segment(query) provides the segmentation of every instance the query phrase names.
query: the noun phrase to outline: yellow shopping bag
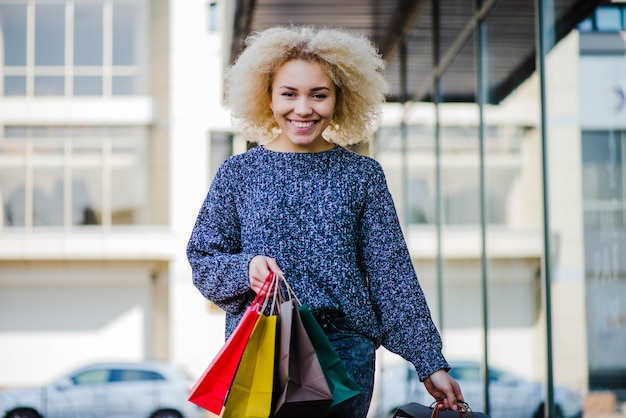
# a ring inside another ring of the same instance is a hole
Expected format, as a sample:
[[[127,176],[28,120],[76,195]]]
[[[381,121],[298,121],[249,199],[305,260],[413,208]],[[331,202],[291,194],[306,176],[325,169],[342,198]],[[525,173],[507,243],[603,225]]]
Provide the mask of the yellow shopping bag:
[[[266,418],[270,416],[272,400],[272,392],[274,380],[274,371],[277,319],[275,315],[269,316],[261,315],[254,328],[244,351],[232,385],[227,397],[223,414],[223,418]]]

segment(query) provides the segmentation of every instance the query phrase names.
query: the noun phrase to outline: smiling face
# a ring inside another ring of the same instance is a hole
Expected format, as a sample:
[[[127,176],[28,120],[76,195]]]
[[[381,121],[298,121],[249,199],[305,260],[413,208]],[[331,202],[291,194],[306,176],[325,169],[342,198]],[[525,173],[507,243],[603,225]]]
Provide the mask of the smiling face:
[[[295,59],[284,64],[275,72],[271,93],[271,105],[274,117],[281,131],[280,136],[265,147],[269,149],[284,152],[319,152],[331,149],[333,145],[324,140],[322,134],[331,122],[336,102],[336,89],[334,83],[319,63]]]

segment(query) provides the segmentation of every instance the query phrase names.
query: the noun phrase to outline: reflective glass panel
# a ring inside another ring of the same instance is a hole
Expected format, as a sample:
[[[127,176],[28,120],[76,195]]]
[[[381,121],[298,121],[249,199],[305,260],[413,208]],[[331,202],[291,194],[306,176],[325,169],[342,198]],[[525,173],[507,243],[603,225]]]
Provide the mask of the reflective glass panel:
[[[35,65],[42,66],[57,66],[64,65],[65,61],[65,5],[49,4],[37,4],[35,10]]]
[[[22,96],[26,95],[26,76],[4,76],[4,96]]]
[[[481,83],[483,93],[485,189],[487,272],[487,341],[489,373],[489,412],[492,417],[527,417],[540,416],[544,397],[541,387],[545,372],[536,366],[541,360],[545,345],[540,344],[545,329],[541,323],[543,307],[541,303],[541,290],[538,273],[541,268],[542,253],[541,240],[542,213],[541,209],[540,98],[538,86],[525,62],[534,49],[534,42],[520,42],[520,38],[532,40],[535,35],[535,9],[532,3],[520,4],[499,1],[489,13],[481,28],[483,57]],[[511,82],[514,73],[518,77],[514,86]],[[481,385],[486,384],[481,372]]]
[[[25,226],[26,196],[25,185],[25,172],[23,168],[17,167],[5,167],[3,164],[0,168],[0,197],[2,201],[2,211],[3,217],[2,224],[5,226]],[[2,159],[0,161],[4,161],[6,148],[3,147],[1,153]]]
[[[578,30],[582,32],[589,32],[593,30],[593,19],[589,18],[588,18],[584,20],[578,25]]]
[[[444,103],[440,107],[441,120],[442,180],[443,212],[443,220],[446,225],[480,225],[479,160],[479,128],[477,107],[474,103],[468,102],[454,103],[459,96],[456,92],[466,92],[459,94],[467,100],[473,100],[473,95],[476,90],[476,78],[475,73],[466,69],[474,68],[473,61],[474,40],[472,36],[466,42],[460,53],[445,72],[441,83],[443,94]],[[466,120],[462,125],[457,122],[461,119]]]
[[[63,170],[62,168],[39,168],[33,170],[33,209],[32,218],[34,226],[63,226],[63,221],[64,194],[65,192]]]
[[[408,167],[407,214],[409,224],[428,224],[432,225],[436,223],[436,194],[434,144],[434,128],[429,124],[424,125],[410,126],[408,130],[408,142],[407,146],[408,160]],[[434,114],[432,105],[424,102],[417,105],[427,114]]]
[[[34,96],[64,96],[65,81],[63,76],[36,76],[34,79]]]
[[[73,164],[72,175],[72,225],[88,225],[101,224],[103,212],[103,175],[105,171],[104,164],[104,150],[107,136],[107,130],[96,127],[73,127],[72,132],[72,160]]]
[[[137,82],[137,78],[132,76],[114,76],[112,79],[112,94],[115,96],[121,96],[137,94],[138,93]]]
[[[451,46],[453,45],[463,30],[469,23],[474,14],[474,2],[470,2],[465,0],[439,0],[439,7],[441,34],[440,41],[441,53],[446,54]]]
[[[102,5],[83,5],[77,4],[74,8],[74,64],[79,66],[86,65],[102,65],[103,60],[103,12]]]
[[[626,389],[619,381],[626,375],[626,362],[623,355],[623,349],[626,345],[626,286],[624,260],[626,253],[626,204],[624,182],[626,175],[626,125],[623,130],[583,131],[582,138],[584,233],[587,316],[587,331],[589,371],[589,384],[592,389],[608,386],[618,394],[624,393]]]
[[[75,96],[98,96],[102,95],[103,89],[103,81],[101,76],[75,76],[73,79],[73,91]]]
[[[119,128],[114,131],[112,137],[111,159],[112,165],[110,174],[111,178],[111,221],[112,225],[121,224],[145,224],[147,207],[147,173],[144,132],[140,129],[128,128]]]
[[[114,4],[113,13],[113,65],[136,65],[140,62],[138,55],[140,51],[141,33],[141,7],[138,5],[132,5]]]
[[[72,225],[94,225],[101,224],[102,210],[102,176],[103,170],[101,166],[89,168],[77,168],[72,171]]]
[[[219,29],[219,10],[217,1],[211,1],[207,6],[207,11],[208,31],[215,31]]]
[[[626,137],[626,132],[598,131],[584,131],[582,138],[583,179],[584,219],[585,226],[590,228],[625,227],[625,221],[624,176],[626,172],[624,168],[624,141]]]
[[[4,52],[4,66],[22,66],[26,65],[26,36],[27,32],[26,27],[26,5],[0,4],[0,27],[2,43],[2,48]]]
[[[621,9],[617,7],[611,6],[606,7],[601,7],[596,10],[596,21],[597,29],[600,31],[614,32],[622,30],[622,22]]]
[[[609,140],[612,132],[626,127],[616,105],[616,89],[624,79],[626,61],[624,56],[614,57],[615,49],[607,47],[607,36],[575,31],[578,22],[571,19],[571,12],[562,1],[548,1],[544,4],[546,28],[541,33],[546,42],[545,73],[545,113],[547,180],[550,248],[549,252],[550,270],[542,273],[550,278],[552,324],[551,333],[555,406],[567,416],[582,408],[584,395],[595,390],[617,393],[626,389],[626,363],[623,356],[626,333],[626,326],[611,322],[625,311],[622,263],[614,261],[626,259],[626,246],[622,245],[623,227],[612,222],[620,206],[614,204],[623,201],[620,139]],[[615,8],[597,9],[595,16],[598,29],[613,31],[618,27],[619,13]],[[585,53],[580,55],[580,45],[585,45]]]

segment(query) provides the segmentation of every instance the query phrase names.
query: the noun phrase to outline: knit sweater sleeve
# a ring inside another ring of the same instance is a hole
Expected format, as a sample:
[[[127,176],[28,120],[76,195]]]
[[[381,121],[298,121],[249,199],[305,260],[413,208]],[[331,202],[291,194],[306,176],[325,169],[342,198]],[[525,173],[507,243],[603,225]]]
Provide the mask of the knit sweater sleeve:
[[[361,218],[360,261],[364,269],[369,284],[373,306],[382,326],[382,344],[389,350],[400,355],[415,365],[421,381],[439,369],[450,369],[442,353],[442,343],[439,333],[434,324],[422,290],[419,284],[401,228],[392,198],[387,186],[382,168],[376,163],[374,170],[370,173],[366,199]]]
[[[240,221],[237,214],[236,195],[238,182],[237,169],[227,161],[218,170],[200,210],[187,247],[187,254],[192,270],[193,283],[205,297],[227,312],[237,314],[243,310],[253,295],[248,278],[248,265],[254,254],[246,254],[241,252]]]

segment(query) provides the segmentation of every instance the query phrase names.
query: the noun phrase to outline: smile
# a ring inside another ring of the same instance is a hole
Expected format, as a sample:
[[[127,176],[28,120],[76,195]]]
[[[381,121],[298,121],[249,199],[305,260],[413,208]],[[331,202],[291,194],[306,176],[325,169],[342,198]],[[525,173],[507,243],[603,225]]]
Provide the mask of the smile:
[[[292,120],[290,121],[295,127],[300,128],[308,128],[314,125],[315,123],[315,121],[296,121]]]

